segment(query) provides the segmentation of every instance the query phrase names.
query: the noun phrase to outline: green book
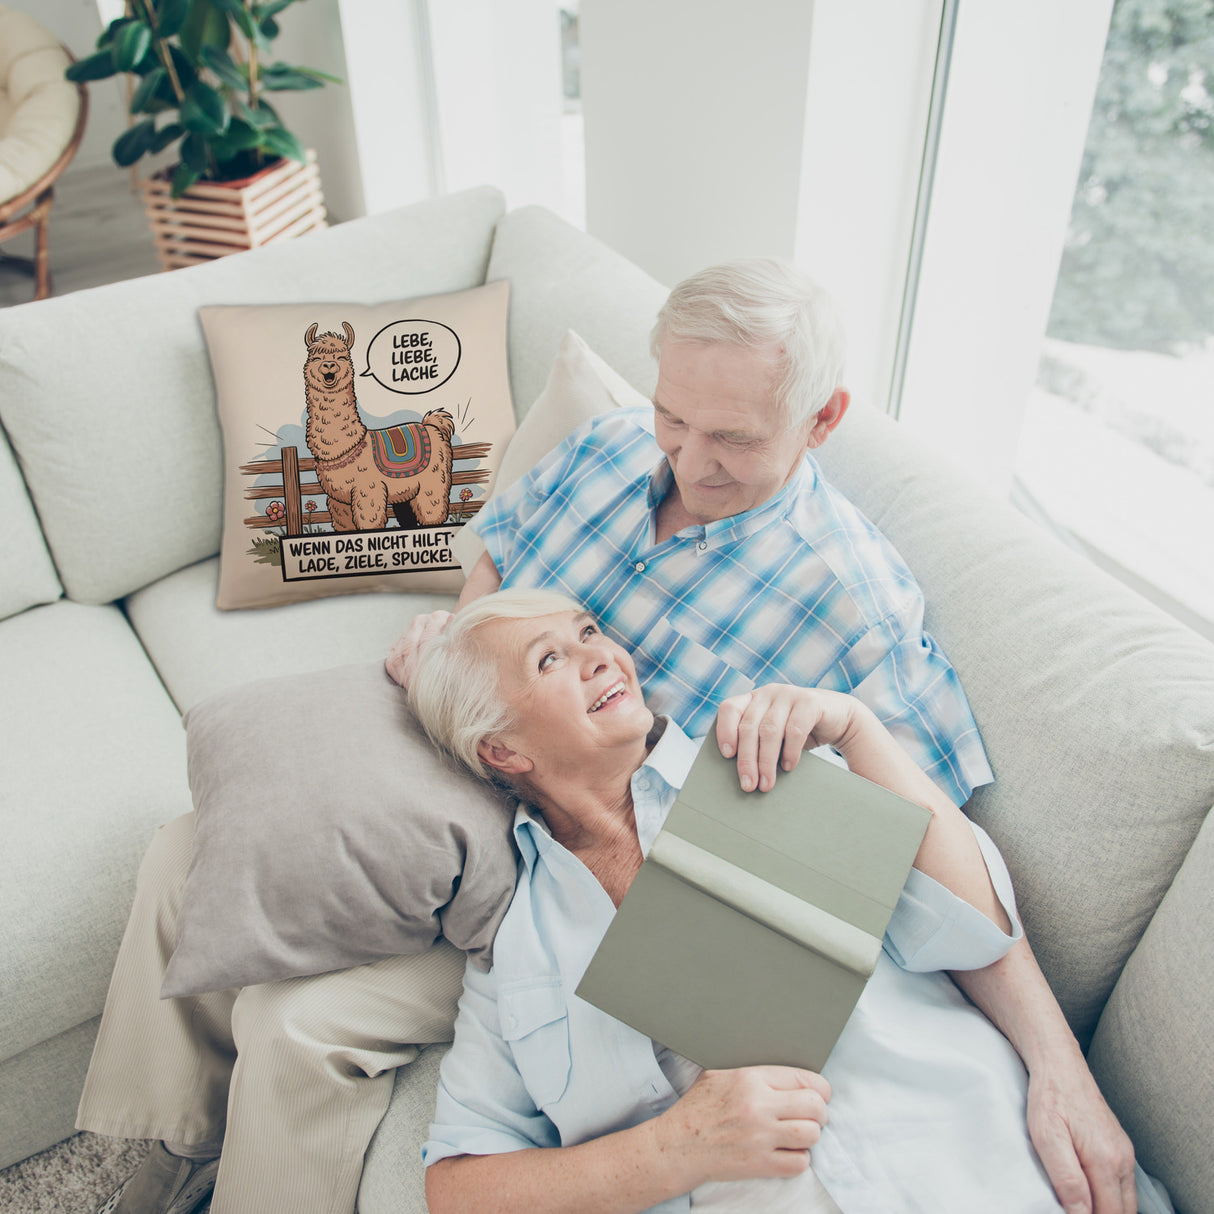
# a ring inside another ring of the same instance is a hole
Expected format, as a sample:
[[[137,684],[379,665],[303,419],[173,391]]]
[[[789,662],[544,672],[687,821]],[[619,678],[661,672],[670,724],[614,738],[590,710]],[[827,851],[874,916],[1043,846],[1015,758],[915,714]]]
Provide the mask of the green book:
[[[693,765],[687,781],[577,989],[577,995],[707,1069],[781,1063],[820,1071],[875,967],[883,936],[931,817],[929,811],[819,756],[807,753],[792,773],[780,773],[771,792],[745,794],[739,787],[735,763],[722,757],[710,734]]]

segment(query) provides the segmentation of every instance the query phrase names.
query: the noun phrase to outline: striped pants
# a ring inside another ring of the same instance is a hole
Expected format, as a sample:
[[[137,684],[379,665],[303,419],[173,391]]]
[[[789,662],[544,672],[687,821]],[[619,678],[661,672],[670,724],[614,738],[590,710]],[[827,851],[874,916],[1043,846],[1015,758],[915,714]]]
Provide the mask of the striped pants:
[[[414,1060],[418,1045],[451,1039],[465,956],[443,941],[422,955],[396,958],[339,972],[192,997],[160,1000],[159,991],[174,944],[176,916],[191,855],[194,815],[185,815],[158,830],[140,868],[133,906],[115,968],[78,1113],[77,1128],[115,1137],[160,1139],[181,1144],[224,1143],[211,1214],[343,1214],[354,1210],[365,1150],[390,1100],[395,1068]]]

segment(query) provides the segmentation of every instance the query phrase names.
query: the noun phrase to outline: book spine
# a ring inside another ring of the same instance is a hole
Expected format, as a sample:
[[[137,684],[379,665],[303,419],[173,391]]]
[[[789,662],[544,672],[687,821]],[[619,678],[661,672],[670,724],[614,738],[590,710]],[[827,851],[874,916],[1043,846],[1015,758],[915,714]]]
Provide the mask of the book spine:
[[[738,866],[664,829],[656,838],[647,857],[679,879],[754,920],[861,977],[868,978],[873,972],[882,944],[878,938]]]

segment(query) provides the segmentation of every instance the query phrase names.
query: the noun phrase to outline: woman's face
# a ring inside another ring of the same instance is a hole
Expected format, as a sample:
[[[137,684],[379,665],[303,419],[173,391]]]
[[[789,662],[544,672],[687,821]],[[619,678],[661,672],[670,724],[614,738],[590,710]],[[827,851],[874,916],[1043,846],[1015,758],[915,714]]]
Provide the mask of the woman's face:
[[[502,696],[514,714],[515,724],[498,741],[527,759],[538,775],[599,763],[616,752],[631,761],[639,742],[642,748],[653,723],[652,713],[645,707],[633,662],[626,650],[603,635],[590,614],[569,612],[534,618],[497,620],[479,629],[478,638],[485,651],[497,662]]]

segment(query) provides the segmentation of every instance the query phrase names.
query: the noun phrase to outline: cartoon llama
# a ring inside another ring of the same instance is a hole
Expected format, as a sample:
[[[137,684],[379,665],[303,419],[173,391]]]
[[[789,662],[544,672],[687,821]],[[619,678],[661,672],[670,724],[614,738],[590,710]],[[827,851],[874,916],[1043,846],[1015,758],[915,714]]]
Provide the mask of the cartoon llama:
[[[451,438],[455,424],[450,413],[440,408],[426,413],[421,421],[370,431],[361,419],[356,401],[351,351],[355,335],[351,324],[343,322],[344,337],[331,332],[317,335],[318,325],[313,323],[303,338],[308,349],[304,370],[307,411],[306,444],[314,457],[322,491],[327,495],[332,524],[336,532],[384,528],[390,506],[402,527],[441,525],[448,518],[453,456]]]

